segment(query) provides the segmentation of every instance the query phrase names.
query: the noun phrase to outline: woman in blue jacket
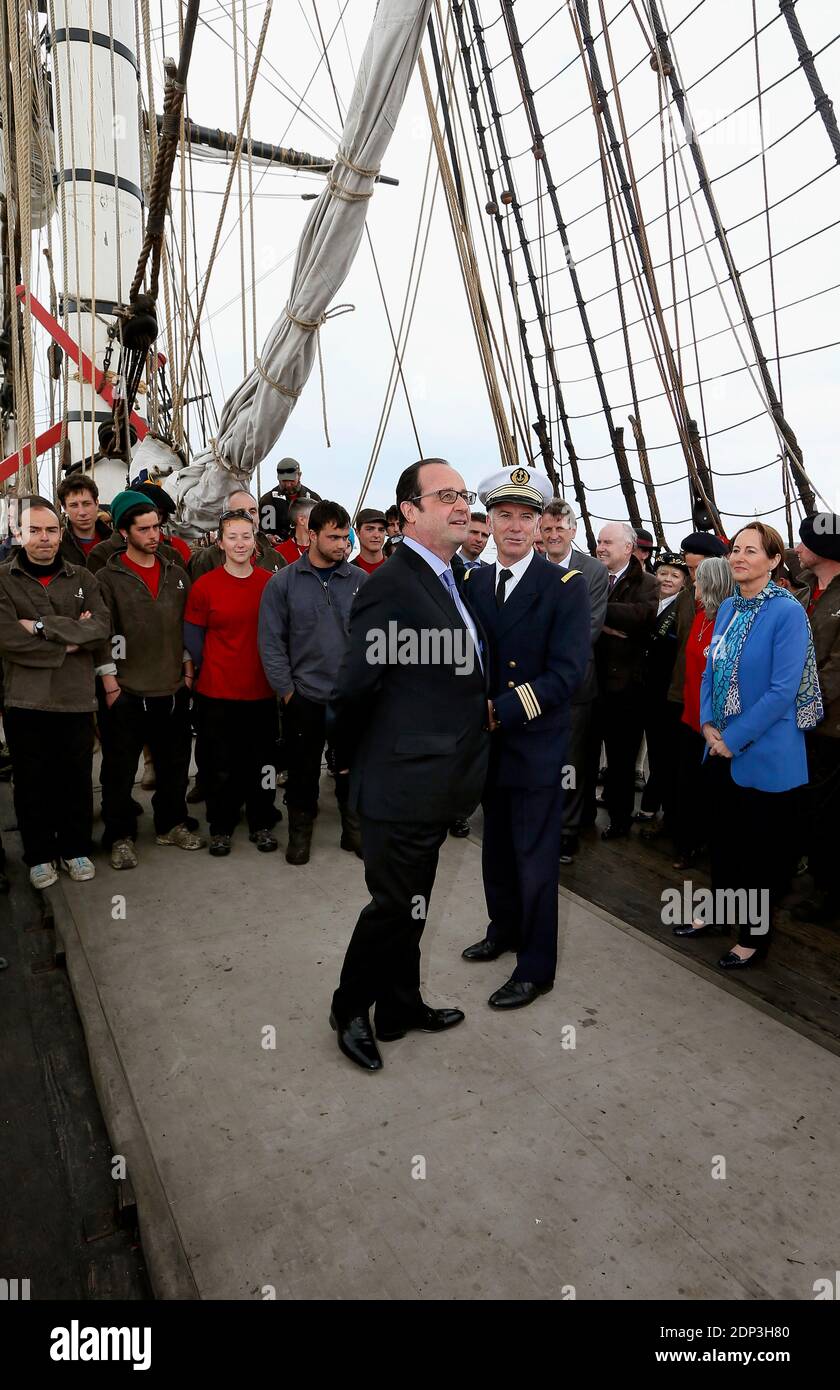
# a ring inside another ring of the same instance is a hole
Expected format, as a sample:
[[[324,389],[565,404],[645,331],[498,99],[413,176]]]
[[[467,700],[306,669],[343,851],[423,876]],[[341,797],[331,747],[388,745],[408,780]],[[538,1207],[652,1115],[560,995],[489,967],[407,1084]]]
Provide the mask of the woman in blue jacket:
[[[712,883],[716,924],[737,926],[738,942],[718,963],[724,969],[742,969],[766,953],[772,903],[784,883],[786,863],[784,842],[791,812],[791,794],[808,780],[804,732],[824,717],[808,616],[792,594],[773,580],[785,556],[781,534],[760,521],[742,528],[733,539],[730,556],[736,593],[719,607],[701,691],[701,722],[707,746],[706,759],[714,815],[710,829]]]

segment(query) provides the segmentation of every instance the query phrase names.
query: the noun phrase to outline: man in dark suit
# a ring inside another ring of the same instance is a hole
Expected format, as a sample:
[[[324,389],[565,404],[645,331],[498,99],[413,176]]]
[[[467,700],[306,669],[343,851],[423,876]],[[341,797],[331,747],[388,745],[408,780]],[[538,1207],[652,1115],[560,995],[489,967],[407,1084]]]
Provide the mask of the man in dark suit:
[[[490,687],[492,704],[490,768],[484,798],[483,877],[490,922],[484,939],[462,952],[469,961],[491,961],[509,949],[517,951],[517,964],[511,978],[488,999],[497,1010],[524,1007],[552,988],[556,967],[558,912],[558,863],[571,701],[585,673],[590,653],[590,609],[586,581],[578,569],[562,570],[533,551],[538,518],[552,494],[548,480],[530,468],[503,469],[482,485],[478,494],[487,507],[497,551],[496,564],[471,572],[465,580],[464,595],[488,637]]]
[[[565,571],[571,568],[579,570],[586,580],[590,605],[590,654],[585,676],[572,700],[570,732],[567,759],[574,772],[574,784],[568,788],[564,801],[564,816],[559,858],[561,863],[570,864],[579,846],[579,834],[583,819],[586,781],[589,768],[588,750],[592,708],[597,692],[594,649],[605,619],[609,584],[606,568],[599,560],[571,548],[577,531],[577,518],[569,503],[556,497],[546,507],[541,519],[540,529],[547,559]]]
[[[658,586],[655,577],[646,573],[633,553],[636,533],[628,523],[612,522],[603,526],[598,536],[597,555],[608,571],[609,590],[606,619],[595,649],[598,696],[595,704],[594,743],[604,742],[607,758],[607,776],[603,798],[610,815],[610,824],[601,834],[605,841],[629,835],[635,800],[635,765],[644,725],[642,670],[644,655],[658,609]]]
[[[376,1071],[383,1065],[370,1027],[369,1008],[375,1003],[376,1038],[390,1041],[410,1030],[437,1032],[463,1021],[460,1009],[431,1009],[420,994],[420,943],[436,873],[439,851],[453,817],[466,817],[477,807],[485,780],[489,747],[488,712],[479,631],[457,590],[450,561],[466,536],[474,494],[468,492],[460,475],[443,460],[431,458],[406,468],[397,485],[397,501],[404,519],[403,538],[386,565],[369,576],[351,609],[349,647],[336,684],[336,768],[350,768],[350,805],[359,814],[366,881],[372,901],[362,910],[347,950],[330,1017],[341,1051],[359,1066]]]

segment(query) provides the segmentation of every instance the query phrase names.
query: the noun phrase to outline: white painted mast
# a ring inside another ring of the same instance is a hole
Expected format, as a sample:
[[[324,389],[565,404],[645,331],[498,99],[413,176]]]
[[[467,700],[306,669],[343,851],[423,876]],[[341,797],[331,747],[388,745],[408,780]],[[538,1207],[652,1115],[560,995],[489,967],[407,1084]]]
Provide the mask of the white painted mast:
[[[135,51],[135,7],[131,0],[55,0],[52,57],[58,217],[55,262],[67,332],[102,370],[115,306],[126,302],[143,240],[143,201],[138,110],[139,56]],[[99,448],[98,427],[112,416],[108,406],[70,363],[65,413],[71,462],[88,464]],[[103,501],[109,501],[127,482],[127,468],[122,460],[101,460],[93,468]],[[145,394],[135,404],[139,414],[146,416]],[[114,348],[111,371],[117,370],[119,343]],[[66,224],[66,259],[62,245],[62,230]]]

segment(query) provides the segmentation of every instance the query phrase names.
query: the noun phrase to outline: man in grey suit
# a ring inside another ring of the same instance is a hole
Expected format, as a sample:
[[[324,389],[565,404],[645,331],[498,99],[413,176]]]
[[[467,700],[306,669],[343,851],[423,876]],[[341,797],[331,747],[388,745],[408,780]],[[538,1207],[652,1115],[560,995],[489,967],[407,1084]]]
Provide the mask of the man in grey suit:
[[[555,498],[544,510],[541,521],[541,533],[547,559],[561,568],[579,570],[587,582],[591,608],[591,653],[585,676],[572,701],[568,761],[575,771],[574,788],[570,787],[566,794],[560,852],[560,863],[571,863],[577,849],[584,808],[588,739],[593,701],[597,693],[597,681],[594,662],[594,645],[601,632],[606,613],[609,585],[607,567],[589,555],[573,549],[578,520],[573,508],[561,498]]]

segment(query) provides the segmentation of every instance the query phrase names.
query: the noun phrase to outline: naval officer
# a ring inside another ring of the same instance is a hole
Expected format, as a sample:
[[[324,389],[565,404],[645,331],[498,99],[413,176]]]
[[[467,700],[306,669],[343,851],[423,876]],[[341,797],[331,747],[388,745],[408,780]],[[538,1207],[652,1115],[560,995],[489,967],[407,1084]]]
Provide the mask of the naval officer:
[[[538,519],[553,495],[548,480],[531,467],[516,467],[495,473],[479,487],[479,497],[486,506],[497,551],[496,564],[469,573],[464,580],[464,597],[487,637],[490,692],[492,704],[490,765],[483,799],[484,823],[482,866],[489,922],[484,939],[462,952],[468,961],[488,961],[515,950],[518,961],[510,979],[488,999],[497,1010],[524,1007],[552,988],[556,967],[558,915],[558,861],[563,818],[563,784],[573,697],[586,672],[591,647],[589,591],[585,577],[572,566],[564,571],[534,551]]]

